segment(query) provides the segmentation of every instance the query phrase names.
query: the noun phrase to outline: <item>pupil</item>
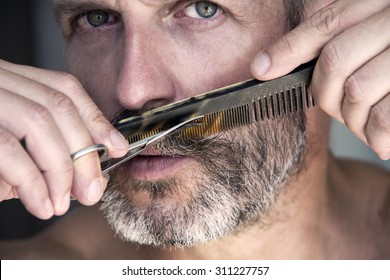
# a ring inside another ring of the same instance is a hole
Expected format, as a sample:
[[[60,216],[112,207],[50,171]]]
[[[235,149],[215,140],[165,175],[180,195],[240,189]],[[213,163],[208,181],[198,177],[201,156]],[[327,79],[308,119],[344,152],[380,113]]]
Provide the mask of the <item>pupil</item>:
[[[207,1],[196,2],[196,8],[197,12],[200,16],[204,18],[208,18],[213,17],[216,13],[218,9],[217,5]]]
[[[94,12],[90,12],[87,16],[89,24],[90,24],[95,27],[98,27],[108,22],[108,13],[107,13],[103,11],[95,11]]]

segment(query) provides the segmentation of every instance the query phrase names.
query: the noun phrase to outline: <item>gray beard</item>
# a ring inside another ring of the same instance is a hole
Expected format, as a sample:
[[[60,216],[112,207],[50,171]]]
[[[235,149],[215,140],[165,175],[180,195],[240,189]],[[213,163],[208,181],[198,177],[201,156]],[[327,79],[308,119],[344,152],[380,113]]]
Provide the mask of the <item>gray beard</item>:
[[[120,237],[125,240],[145,245],[187,247],[238,232],[247,226],[257,224],[261,225],[287,181],[299,170],[304,157],[306,142],[304,113],[300,113],[232,130],[213,138],[203,138],[186,140],[173,136],[159,143],[159,151],[166,155],[189,156],[203,166],[194,172],[191,179],[196,182],[196,188],[187,190],[185,183],[173,178],[158,182],[138,181],[124,176],[120,169],[111,176],[110,184],[102,199],[101,208],[109,223]],[[178,192],[184,192],[189,198],[184,202],[171,202],[168,208],[164,198]],[[143,205],[136,205],[132,200],[132,195],[140,192],[149,194],[150,201]]]

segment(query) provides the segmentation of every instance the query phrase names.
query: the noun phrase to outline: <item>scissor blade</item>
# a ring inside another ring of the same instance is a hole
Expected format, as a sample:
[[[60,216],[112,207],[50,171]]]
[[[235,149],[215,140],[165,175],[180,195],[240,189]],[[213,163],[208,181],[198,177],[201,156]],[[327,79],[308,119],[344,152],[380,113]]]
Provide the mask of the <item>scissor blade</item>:
[[[136,142],[129,145],[128,152],[124,157],[118,159],[114,159],[107,157],[101,159],[101,163],[103,175],[107,174],[112,170],[138,155],[143,151],[149,146],[155,143],[159,140],[172,134],[177,133],[184,129],[201,124],[200,122],[195,123],[191,123],[203,117],[198,117],[183,122],[166,130],[149,137]]]

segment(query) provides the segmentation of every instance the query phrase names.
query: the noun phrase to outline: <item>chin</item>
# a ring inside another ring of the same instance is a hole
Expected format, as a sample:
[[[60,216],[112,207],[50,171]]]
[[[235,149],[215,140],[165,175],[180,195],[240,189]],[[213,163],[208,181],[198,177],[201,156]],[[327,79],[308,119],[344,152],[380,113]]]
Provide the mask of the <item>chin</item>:
[[[270,121],[230,133],[230,138],[221,138],[184,141],[180,139],[164,143],[154,150],[149,150],[120,167],[112,174],[110,183],[102,199],[101,209],[112,227],[123,240],[145,245],[187,247],[223,237],[253,223],[261,223],[272,208],[287,181],[299,170],[305,149],[305,134],[300,125],[295,124],[290,116],[278,124],[280,129],[275,129],[275,124]],[[283,142],[284,152],[279,151]]]

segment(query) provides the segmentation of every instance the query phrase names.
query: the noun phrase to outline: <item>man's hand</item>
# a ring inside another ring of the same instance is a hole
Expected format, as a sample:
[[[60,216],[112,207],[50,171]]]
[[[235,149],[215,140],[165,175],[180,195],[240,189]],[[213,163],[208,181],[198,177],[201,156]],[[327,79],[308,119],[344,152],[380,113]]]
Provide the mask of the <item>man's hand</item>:
[[[312,90],[317,103],[321,109],[339,121],[346,124],[350,130],[369,146],[383,159],[390,159],[390,20],[390,0],[315,0],[313,2],[323,7],[294,30],[286,35],[273,45],[258,54],[252,64],[252,72],[257,79],[264,80],[272,79],[286,74],[298,66],[319,56],[312,81]]]
[[[92,205],[100,199],[108,181],[101,174],[98,154],[90,154],[72,162],[69,154],[96,143],[101,143],[106,145],[111,156],[116,157],[123,156],[127,150],[127,142],[110,124],[86,93],[78,81],[72,76],[68,74],[16,65],[0,60],[0,201],[15,198],[19,198],[28,210],[34,215],[42,219],[47,219],[54,215],[60,215],[68,211],[71,193],[84,205]]]

